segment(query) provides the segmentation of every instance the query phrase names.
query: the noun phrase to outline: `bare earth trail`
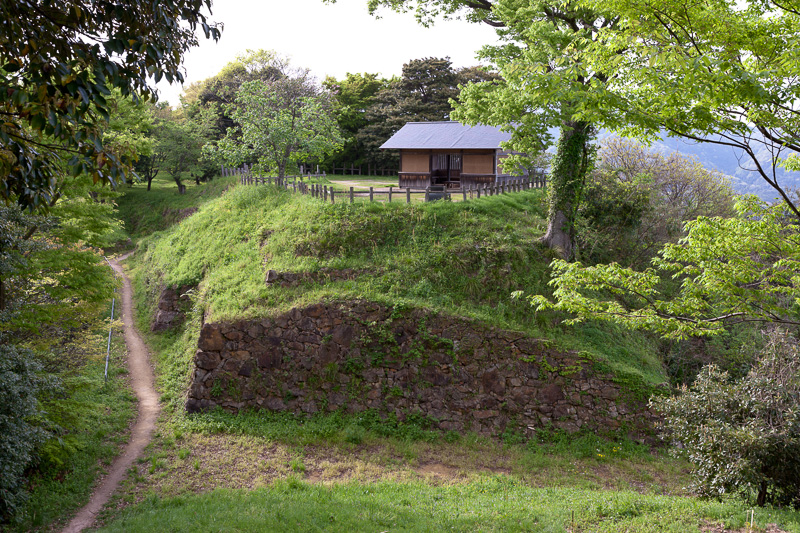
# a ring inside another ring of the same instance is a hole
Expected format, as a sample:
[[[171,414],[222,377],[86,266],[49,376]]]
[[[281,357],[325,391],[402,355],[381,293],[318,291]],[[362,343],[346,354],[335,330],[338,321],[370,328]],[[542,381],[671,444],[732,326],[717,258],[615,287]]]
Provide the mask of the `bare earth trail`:
[[[111,267],[123,278],[122,301],[122,315],[128,355],[128,365],[132,386],[138,399],[138,417],[131,431],[130,439],[122,453],[112,464],[107,474],[95,491],[88,502],[65,528],[62,533],[75,533],[92,526],[98,513],[108,501],[136,459],[140,456],[151,439],[159,412],[158,396],[154,387],[154,376],[149,361],[148,352],[142,339],[134,327],[132,292],[131,284],[117,260],[110,260]],[[127,255],[118,258],[123,261]]]

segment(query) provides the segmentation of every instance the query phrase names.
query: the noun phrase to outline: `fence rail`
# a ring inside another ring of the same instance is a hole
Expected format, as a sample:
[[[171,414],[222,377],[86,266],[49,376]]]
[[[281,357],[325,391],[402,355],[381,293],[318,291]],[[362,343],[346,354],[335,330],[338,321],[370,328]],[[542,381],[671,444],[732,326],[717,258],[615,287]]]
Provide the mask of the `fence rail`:
[[[501,183],[479,185],[471,188],[451,189],[445,189],[436,187],[420,188],[403,188],[391,186],[386,189],[376,189],[370,186],[368,190],[356,190],[352,186],[346,191],[337,190],[332,186],[304,182],[297,176],[290,176],[282,178],[254,176],[248,173],[241,176],[240,183],[248,185],[272,185],[301,194],[309,195],[327,202],[348,201],[353,204],[356,198],[368,198],[372,202],[382,195],[389,202],[393,202],[393,196],[400,200],[405,199],[406,203],[411,203],[412,196],[424,195],[424,201],[458,198],[465,200],[532,189],[546,187],[546,178],[542,175],[521,178],[509,179]]]

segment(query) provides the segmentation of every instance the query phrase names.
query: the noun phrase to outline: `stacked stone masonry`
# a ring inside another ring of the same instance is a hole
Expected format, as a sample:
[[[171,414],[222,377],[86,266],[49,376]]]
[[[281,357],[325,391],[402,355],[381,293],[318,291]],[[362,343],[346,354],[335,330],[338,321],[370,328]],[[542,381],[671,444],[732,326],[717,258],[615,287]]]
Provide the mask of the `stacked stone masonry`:
[[[643,401],[629,397],[610,375],[595,371],[594,364],[574,353],[563,353],[548,347],[548,343],[519,333],[491,328],[468,320],[439,315],[420,310],[402,311],[368,302],[354,301],[317,304],[273,318],[231,323],[205,323],[201,331],[186,408],[190,413],[220,407],[233,412],[250,407],[307,414],[342,409],[350,413],[373,409],[385,415],[393,413],[401,420],[413,412],[433,419],[440,429],[496,435],[509,427],[527,432],[540,427],[556,427],[571,433],[583,429],[606,432],[624,428],[636,435],[649,434],[654,417]]]
[[[185,319],[185,311],[189,309],[192,303],[190,297],[191,292],[196,288],[193,286],[185,285],[177,288],[172,288],[168,287],[162,290],[159,297],[157,312],[151,324],[151,331],[158,332],[172,328],[182,323]]]

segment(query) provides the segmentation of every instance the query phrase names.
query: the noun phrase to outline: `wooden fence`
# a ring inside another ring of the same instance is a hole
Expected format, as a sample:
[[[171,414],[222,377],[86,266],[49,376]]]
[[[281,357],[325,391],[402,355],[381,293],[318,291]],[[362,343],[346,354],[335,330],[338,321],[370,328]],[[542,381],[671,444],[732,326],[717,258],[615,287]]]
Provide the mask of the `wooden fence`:
[[[345,164],[340,167],[335,165],[332,169],[332,174],[337,175],[360,175],[364,174],[363,170],[363,166],[355,166],[352,162],[349,167]],[[397,175],[399,169],[395,168],[381,168],[368,164],[366,167],[366,175],[373,176],[378,176]]]
[[[383,197],[389,202],[393,201],[393,196],[399,201],[405,199],[406,203],[411,203],[412,196],[424,196],[424,201],[458,198],[464,200],[532,189],[545,187],[546,179],[544,175],[510,179],[502,183],[488,184],[470,188],[443,190],[435,187],[422,189],[403,188],[390,186],[388,190],[384,189],[376,190],[372,186],[367,190],[355,191],[354,187],[349,187],[349,191],[334,190],[333,186],[305,183],[296,176],[291,176],[282,178],[253,176],[249,174],[242,176],[240,182],[244,184],[268,184],[333,203],[345,201],[354,202],[356,198],[369,198],[369,202],[376,201],[376,198]]]

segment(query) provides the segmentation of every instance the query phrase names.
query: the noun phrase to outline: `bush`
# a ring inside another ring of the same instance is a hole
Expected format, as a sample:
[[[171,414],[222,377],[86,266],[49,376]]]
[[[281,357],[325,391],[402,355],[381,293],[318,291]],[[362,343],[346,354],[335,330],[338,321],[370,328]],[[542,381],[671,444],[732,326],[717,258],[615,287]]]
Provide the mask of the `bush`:
[[[705,169],[696,159],[673,153],[666,154],[651,150],[636,141],[617,138],[604,139],[596,169],[588,176],[577,219],[578,241],[582,262],[606,263],[615,261],[636,267],[646,265],[664,243],[677,241],[684,233],[684,224],[701,216],[733,216],[734,192],[727,178],[719,172]]]
[[[9,519],[26,499],[24,473],[29,464],[33,461],[36,448],[49,437],[49,433],[38,422],[41,415],[38,405],[37,394],[55,388],[55,379],[39,375],[41,368],[31,351],[8,344],[0,344],[0,519]]]
[[[740,493],[746,496],[757,495],[756,503],[762,506],[766,503],[800,506],[800,353],[796,339],[783,332],[770,333],[770,339],[757,364],[743,379],[733,381],[715,365],[705,367],[690,390],[685,388],[680,396],[653,400],[653,406],[665,416],[663,427],[666,436],[680,443],[679,453],[686,455],[694,465],[693,487],[700,495],[718,497],[726,493]]]

